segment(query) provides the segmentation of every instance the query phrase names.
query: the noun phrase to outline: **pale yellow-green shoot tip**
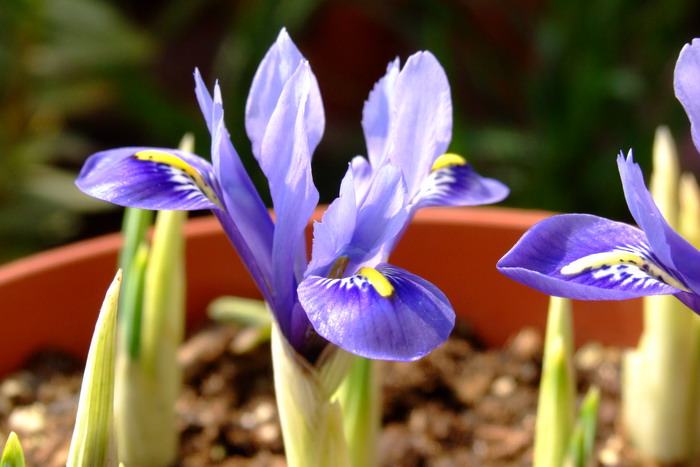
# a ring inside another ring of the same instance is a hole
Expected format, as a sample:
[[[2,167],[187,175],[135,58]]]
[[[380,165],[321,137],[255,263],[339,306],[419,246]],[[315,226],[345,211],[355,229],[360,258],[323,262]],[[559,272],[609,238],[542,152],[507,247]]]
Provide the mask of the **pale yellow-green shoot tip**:
[[[0,467],[25,467],[25,460],[22,448],[18,437],[13,430],[8,437],[0,461]]]

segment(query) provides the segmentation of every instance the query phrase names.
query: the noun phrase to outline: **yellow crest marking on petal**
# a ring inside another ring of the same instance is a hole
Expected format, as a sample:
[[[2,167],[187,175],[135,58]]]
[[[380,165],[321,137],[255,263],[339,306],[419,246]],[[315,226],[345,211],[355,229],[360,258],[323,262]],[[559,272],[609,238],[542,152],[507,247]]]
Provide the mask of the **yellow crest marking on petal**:
[[[196,186],[204,193],[207,198],[213,202],[223,210],[223,206],[212,188],[204,179],[197,169],[175,155],[164,151],[154,150],[145,150],[134,154],[134,157],[139,160],[163,164],[178,170],[182,172],[193,180]]]
[[[349,256],[340,256],[335,262],[331,269],[331,270],[328,276],[330,278],[342,278],[349,263]]]
[[[362,267],[356,274],[367,279],[368,281],[382,297],[386,298],[391,296],[394,292],[394,288],[385,276],[375,269],[368,267]]]
[[[575,275],[590,270],[595,270],[622,264],[628,264],[633,265],[644,271],[650,276],[682,291],[690,292],[690,290],[668,273],[647,259],[637,254],[623,251],[611,251],[592,254],[576,260],[561,268],[560,273],[564,275]]]
[[[432,172],[448,167],[457,166],[462,166],[468,164],[465,158],[457,154],[451,153],[445,153],[437,158],[432,166],[431,171]]]

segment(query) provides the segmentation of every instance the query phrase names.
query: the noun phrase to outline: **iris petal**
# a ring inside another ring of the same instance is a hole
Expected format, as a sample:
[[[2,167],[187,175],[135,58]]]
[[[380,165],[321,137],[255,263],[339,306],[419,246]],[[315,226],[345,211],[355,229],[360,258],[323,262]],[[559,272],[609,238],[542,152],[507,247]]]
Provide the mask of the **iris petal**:
[[[368,263],[377,263],[385,256],[396,238],[407,223],[409,213],[405,206],[405,188],[400,171],[396,167],[386,164],[376,174],[362,199],[357,196],[353,167],[348,169],[341,185],[341,196],[330,205],[321,222],[314,225],[314,240],[311,260],[306,274],[326,275],[338,256],[343,255],[351,258],[350,269],[354,270]]]
[[[533,226],[497,264],[498,269],[507,276],[544,293],[575,299],[600,300],[617,300],[649,295],[678,293],[684,282],[675,271],[670,270],[662,264],[653,252],[643,232],[635,227],[594,216],[581,214],[568,214],[551,217]]]
[[[363,108],[362,123],[370,164],[374,167],[379,167],[385,155],[386,144],[391,120],[391,114],[393,107],[392,101],[396,79],[401,69],[398,58],[388,64],[386,74],[376,83]]]
[[[388,139],[385,144],[386,156],[390,162],[401,169],[405,178],[408,193],[411,198],[417,194],[425,177],[429,175],[433,163],[440,155],[444,154],[451,139],[452,127],[452,107],[450,89],[445,72],[435,57],[430,52],[419,52],[410,57],[397,77],[390,103],[391,107]]]
[[[221,208],[220,191],[210,164],[197,156],[179,150],[154,148],[135,147],[110,150],[94,154],[86,161],[75,184],[84,192],[94,197],[120,205],[145,209],[193,210]]]
[[[618,158],[618,164],[626,200],[631,213],[637,223],[643,230],[647,237],[652,249],[660,262],[678,271],[692,291],[700,291],[700,252],[689,243],[670,227],[656,205],[649,190],[645,186],[644,179],[641,169],[634,161],[631,152],[626,159],[621,153]]]
[[[312,256],[305,275],[327,275],[332,264],[342,253],[342,249],[351,242],[357,219],[357,207],[354,180],[354,172],[348,169],[341,183],[339,196],[331,203],[324,213],[320,222],[314,222],[313,231]]]
[[[206,87],[200,73],[198,68],[195,68],[194,74],[195,82],[195,94],[202,113],[205,118],[209,132],[214,133],[214,123],[217,117],[213,114],[214,108],[213,100]]]
[[[700,39],[694,39],[691,44],[686,44],[681,51],[674,72],[674,86],[676,96],[683,106],[690,120],[692,137],[696,147],[700,151],[700,80],[697,79],[700,74]]]
[[[373,173],[373,169],[368,160],[361,156],[356,156],[351,160],[349,172],[351,170],[357,199],[363,199],[366,195],[371,185]]]
[[[202,81],[200,75],[196,71],[195,76],[197,98],[212,136],[211,149],[212,164],[222,190],[222,200],[230,220],[225,223],[229,227],[227,231],[231,236],[231,228],[235,228],[242,242],[247,244],[245,248],[255,252],[257,262],[266,277],[271,276],[272,264],[271,254],[274,225],[267,209],[248,174],[232,143],[224,122],[224,113],[219,85],[215,85],[213,98]]]
[[[423,181],[420,191],[414,200],[414,209],[431,206],[471,206],[495,203],[504,199],[509,194],[509,189],[499,181],[481,176],[460,156],[453,154],[444,154],[437,159],[429,176]]]
[[[700,296],[694,293],[682,292],[673,295],[689,308],[695,312],[695,313],[700,314]]]
[[[351,277],[336,279],[311,276],[304,280],[298,290],[299,299],[316,331],[327,340],[356,355],[374,359],[408,361],[415,360],[427,354],[446,340],[454,325],[454,311],[444,294],[429,282],[402,269],[381,263],[376,269],[363,270]]]
[[[302,63],[307,62],[289,36],[286,30],[282,28],[276,41],[266,54],[259,66],[254,77],[246,104],[246,129],[252,144],[253,154],[263,166],[261,150],[268,124],[277,105],[286,83]],[[317,81],[314,75],[310,72],[309,81],[309,94],[306,104],[307,108],[304,115],[309,147],[312,153],[319,142],[325,128],[325,117],[320,92]]]
[[[272,271],[272,281],[279,303],[273,303],[273,307],[288,310],[294,302],[297,284],[306,266],[306,247],[304,239],[305,228],[317,204],[319,195],[314,185],[311,172],[311,155],[306,117],[308,109],[307,105],[311,90],[311,72],[307,62],[303,62],[289,78],[284,86],[277,105],[270,118],[261,148],[261,166],[267,177],[276,216],[272,255],[274,267]],[[287,332],[288,323],[280,322],[280,326],[283,332]]]
[[[367,262],[376,263],[387,257],[400,234],[410,220],[407,206],[405,182],[400,170],[396,167],[386,163],[375,175],[364,198],[359,201],[357,220],[352,239],[345,253],[353,257],[352,267],[358,267]]]

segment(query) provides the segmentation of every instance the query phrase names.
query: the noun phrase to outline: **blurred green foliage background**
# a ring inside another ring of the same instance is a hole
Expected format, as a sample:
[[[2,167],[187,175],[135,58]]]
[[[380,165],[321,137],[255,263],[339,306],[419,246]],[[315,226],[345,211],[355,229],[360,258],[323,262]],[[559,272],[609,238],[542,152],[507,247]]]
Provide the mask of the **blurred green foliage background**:
[[[175,146],[185,131],[195,133],[198,154],[208,156],[209,139],[194,97],[192,71],[199,66],[208,84],[220,79],[227,112],[227,122],[238,151],[256,174],[242,122],[245,99],[255,68],[282,26],[286,26],[317,74],[326,107],[328,128],[314,159],[315,178],[323,203],[333,200],[350,157],[365,153],[360,124],[362,104],[374,82],[383,75],[387,62],[397,56],[404,60],[416,50],[428,49],[435,53],[447,71],[452,86],[455,123],[452,151],[465,155],[482,174],[503,180],[513,191],[503,205],[597,214],[629,221],[615,164],[616,152],[632,148],[647,172],[654,127],[669,124],[677,139],[687,169],[698,171],[700,160],[690,140],[688,121],[673,95],[672,72],[679,50],[698,32],[698,3],[687,0],[658,2],[627,0],[198,0],[114,0],[3,0],[0,4],[0,257],[2,261],[78,238],[116,230],[121,220],[115,208],[82,195],[73,186],[73,180],[86,156],[98,150],[125,145]]]

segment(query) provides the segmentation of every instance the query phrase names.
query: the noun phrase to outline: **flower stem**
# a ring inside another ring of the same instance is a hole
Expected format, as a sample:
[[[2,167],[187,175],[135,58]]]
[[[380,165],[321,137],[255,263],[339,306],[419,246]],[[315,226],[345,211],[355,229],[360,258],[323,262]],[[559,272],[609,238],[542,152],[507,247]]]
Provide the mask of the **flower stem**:
[[[337,391],[336,396],[342,408],[345,433],[350,452],[352,467],[371,467],[377,465],[377,443],[381,421],[380,392],[377,376],[377,362],[359,357],[355,357],[348,375]]]
[[[287,461],[289,467],[322,467],[327,466],[350,467],[350,458],[343,427],[343,419],[339,403],[331,400],[352,362],[352,356],[339,348],[326,348],[326,354],[321,356],[317,365],[313,367],[297,353],[286,340],[275,321],[272,328],[272,353],[275,390]]]

